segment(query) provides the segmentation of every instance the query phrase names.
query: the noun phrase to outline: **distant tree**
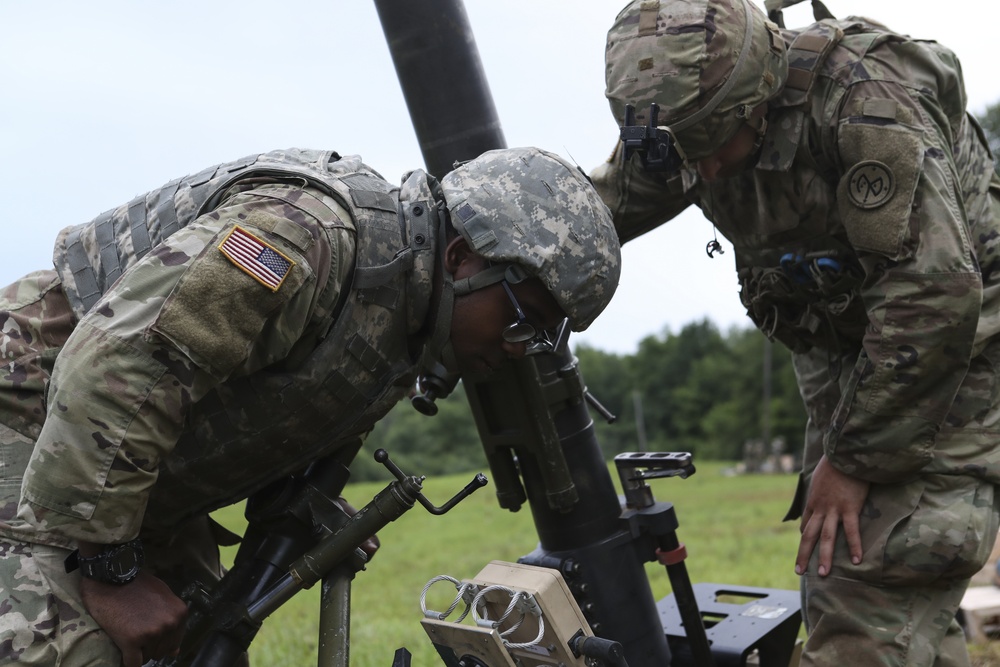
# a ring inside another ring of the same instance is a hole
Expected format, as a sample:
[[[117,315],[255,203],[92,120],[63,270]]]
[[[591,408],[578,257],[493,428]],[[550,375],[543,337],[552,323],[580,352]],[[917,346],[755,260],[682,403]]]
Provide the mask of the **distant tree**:
[[[634,355],[619,355],[581,345],[574,350],[586,388],[617,419],[610,425],[592,408],[596,436],[606,459],[621,452],[642,450],[639,434],[643,433],[648,451],[692,451],[700,459],[740,459],[746,441],[764,436],[764,336],[754,328],[735,328],[724,334],[707,319],[687,325],[676,334],[669,332],[643,339]],[[351,467],[353,480],[387,479],[387,472],[372,460],[373,449],[384,446],[403,469],[414,474],[434,475],[488,469],[473,417],[461,383],[450,397],[438,401],[439,414],[430,418],[417,412],[404,400],[374,428],[363,451]],[[772,348],[770,373],[769,430],[771,437],[785,439],[789,453],[799,453],[806,418],[792,368],[790,352],[777,344]]]
[[[583,344],[575,348],[581,374],[587,388],[596,400],[615,416],[615,421],[611,424],[594,410],[591,410],[597,438],[605,456],[609,458],[619,453],[640,450],[634,398],[634,384],[629,362],[629,357],[610,353]]]
[[[666,332],[662,338],[648,337],[640,342],[638,351],[630,359],[630,369],[635,388],[640,394],[644,408],[646,429],[651,449],[672,450],[683,448],[693,448],[700,435],[697,427],[692,424],[691,415],[703,407],[698,392],[688,387],[697,363],[702,359],[716,355],[726,355],[726,345],[717,327],[707,319],[686,325],[677,335]]]
[[[756,329],[733,329],[725,336],[727,355],[699,360],[699,372],[713,377],[704,400],[711,400],[697,417],[703,444],[699,451],[700,457],[731,460],[741,458],[744,444],[747,440],[761,438],[763,431],[763,356],[764,338]]]
[[[471,411],[461,383],[449,397],[437,401],[438,414],[432,417],[420,413],[406,400],[400,402],[375,428],[367,439],[367,445],[351,467],[353,480],[388,479],[385,469],[371,460],[374,450],[381,447],[389,451],[395,463],[410,474],[437,475],[486,469],[485,457]]]
[[[640,392],[650,449],[669,451],[693,451],[702,459],[737,459],[742,457],[744,442],[764,436],[764,351],[765,337],[754,328],[735,328],[724,335],[709,321],[688,325],[678,333],[644,339],[635,355],[624,359],[631,371],[634,385]],[[783,438],[792,454],[800,449],[806,419],[791,363],[791,353],[776,344],[772,349],[770,374],[769,429],[771,438]]]

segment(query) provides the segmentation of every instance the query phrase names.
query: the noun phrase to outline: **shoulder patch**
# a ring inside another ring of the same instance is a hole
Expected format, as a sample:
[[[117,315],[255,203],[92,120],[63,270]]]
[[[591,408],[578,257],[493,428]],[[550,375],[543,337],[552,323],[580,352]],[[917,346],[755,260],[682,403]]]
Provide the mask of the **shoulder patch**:
[[[847,192],[849,199],[853,205],[863,209],[872,209],[880,207],[891,199],[895,188],[895,179],[891,169],[888,165],[876,160],[869,160],[856,164],[848,174],[848,187]]]
[[[240,227],[236,225],[217,248],[235,265],[260,283],[273,291],[278,291],[295,262],[266,242]]]
[[[838,145],[846,170],[841,177],[837,190],[837,208],[849,240],[856,249],[878,253],[898,261],[911,252],[909,221],[923,163],[924,152],[921,139],[916,132],[902,125],[884,125],[869,123],[845,123],[840,127]]]
[[[285,307],[299,294],[303,286],[315,280],[314,272],[308,261],[291,251],[284,256],[259,238],[264,232],[253,233],[242,227],[230,227],[219,231],[218,235],[203,246],[203,251],[190,261],[182,276],[161,307],[147,334],[161,336],[202,368],[220,380],[227,377],[246,360],[270,321],[278,322]],[[257,253],[276,253],[288,267],[278,274],[280,289],[261,289],[257,283],[264,284],[262,279],[245,267],[235,270],[231,267],[238,262],[221,250],[225,241],[243,239],[244,235],[257,241],[262,249]]]

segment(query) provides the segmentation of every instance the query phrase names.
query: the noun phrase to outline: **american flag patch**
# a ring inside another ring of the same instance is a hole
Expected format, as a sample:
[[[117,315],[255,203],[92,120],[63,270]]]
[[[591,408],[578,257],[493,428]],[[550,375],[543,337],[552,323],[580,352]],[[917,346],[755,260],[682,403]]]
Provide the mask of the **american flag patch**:
[[[277,291],[295,263],[274,248],[238,226],[230,232],[219,246],[220,251],[237,266],[259,282],[273,291]]]

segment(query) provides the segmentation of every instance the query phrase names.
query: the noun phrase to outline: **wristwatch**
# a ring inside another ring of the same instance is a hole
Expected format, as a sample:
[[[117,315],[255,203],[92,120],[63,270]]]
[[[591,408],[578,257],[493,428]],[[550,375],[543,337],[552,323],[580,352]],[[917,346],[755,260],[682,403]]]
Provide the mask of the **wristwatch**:
[[[100,582],[117,585],[123,585],[132,581],[138,576],[140,569],[144,563],[144,555],[141,541],[137,538],[125,543],[112,545],[107,545],[98,555],[91,557],[84,557],[75,552],[66,560],[66,571],[70,572],[78,566],[81,572],[82,576]]]

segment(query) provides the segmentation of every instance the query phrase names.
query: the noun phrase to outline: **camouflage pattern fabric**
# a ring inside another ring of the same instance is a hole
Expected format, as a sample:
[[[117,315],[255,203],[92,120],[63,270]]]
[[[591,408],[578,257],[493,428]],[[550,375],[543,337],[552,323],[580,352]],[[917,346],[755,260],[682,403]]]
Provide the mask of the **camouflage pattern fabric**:
[[[619,246],[609,212],[580,169],[557,155],[534,148],[514,148],[487,152],[447,174],[441,182],[453,225],[466,239],[475,252],[495,262],[515,262],[543,282],[569,318],[574,332],[586,329],[606,306],[618,285],[621,261]]]
[[[88,223],[64,228],[56,238],[53,264],[62,279],[64,292],[79,317],[91,309],[98,298],[132,265],[142,258],[163,240],[205,213],[215,209],[237,181],[248,183],[251,179],[308,184],[330,194],[331,176],[353,173],[376,174],[356,156],[339,156],[335,151],[292,148],[247,156],[238,160],[208,167],[196,173],[175,179],[120,206],[107,210]]]
[[[76,322],[55,271],[39,271],[22,279],[0,292],[0,329],[3,333],[0,420],[0,522],[15,519],[23,471],[44,422],[46,391],[56,354],[68,338]],[[69,549],[0,537],[0,663],[14,662],[29,665],[118,664],[119,652],[84,609],[78,593],[79,572],[66,574],[64,565]],[[148,566],[179,593],[193,578],[209,584],[221,575],[217,543],[207,518],[177,528],[169,535],[143,534]]]
[[[754,106],[780,92],[788,72],[784,43],[778,36],[778,30],[750,0],[677,0],[662,3],[655,0],[636,0],[622,10],[608,34],[606,57],[607,94],[615,118],[622,123],[625,104],[634,104],[637,124],[648,124],[649,103],[656,102],[660,106],[659,125],[670,128],[685,156],[692,160],[706,156],[728,141],[744,123],[741,110],[744,105]],[[743,43],[748,19],[751,27],[745,53]],[[701,120],[691,121],[702,113],[709,114]]]
[[[52,271],[39,271],[0,291],[0,384],[4,389],[0,394],[0,521],[11,520],[15,515],[25,466],[44,423],[46,410],[45,397],[57,352],[69,336],[76,322],[63,294],[58,276]]]
[[[247,357],[241,362],[221,354],[212,359],[245,369],[268,363],[268,356],[294,346],[293,322],[302,329],[309,321],[317,290],[302,290],[304,275],[321,276],[324,285],[332,272],[338,290],[353,263],[353,242],[347,234],[340,246],[331,245],[327,232],[308,254],[293,252],[278,236],[269,236],[252,224],[269,216],[299,217],[300,209],[286,201],[310,194],[282,192],[283,200],[270,199],[267,186],[250,195],[239,193],[216,215],[184,228],[146,256],[119,286],[122,299],[110,299],[79,323],[54,271],[34,273],[0,291],[0,336],[3,363],[0,375],[0,617],[0,661],[45,665],[119,664],[119,651],[87,614],[79,597],[79,571],[67,574],[63,562],[77,539],[114,543],[139,532],[148,489],[156,478],[157,459],[168,451],[191,401],[219,382],[211,373],[233,374],[235,368],[199,367],[192,359],[200,346],[146,337],[172,290],[198,267],[212,265],[219,287],[234,297],[217,308],[238,308],[241,293],[246,295],[237,327],[216,329],[228,345],[264,330],[258,345],[243,344]],[[148,568],[179,592],[194,578],[207,584],[221,576],[216,537],[203,517],[161,534],[142,528]],[[224,256],[217,246],[236,222],[292,260],[280,290],[272,291]],[[17,505],[27,467],[43,464],[43,472],[29,476],[26,488],[50,489],[52,494],[100,499],[84,522],[79,515]],[[58,384],[66,362],[87,376],[69,398]],[[129,438],[118,437],[119,446],[99,457],[116,430],[128,427]],[[61,406],[54,419],[46,417],[47,403]],[[112,416],[123,405],[133,405],[124,418]],[[275,332],[268,331],[263,315],[279,326]],[[194,334],[185,340],[211,342]],[[74,427],[90,435],[71,435]],[[81,397],[89,391],[104,398]],[[51,444],[35,447],[35,440]]]
[[[267,186],[236,195],[224,206],[173,234],[138,262],[104,299],[80,321],[62,348],[44,351],[55,362],[46,401],[51,408],[30,460],[22,456],[3,474],[12,481],[26,475],[19,515],[0,528],[1,535],[66,547],[78,540],[108,543],[125,541],[139,533],[149,493],[156,483],[162,457],[167,456],[180,436],[190,408],[229,377],[249,374],[287,356],[309,329],[320,284],[325,286],[332,267],[339,267],[341,282],[352,264],[353,243],[349,229],[326,228],[304,214],[296,199],[313,199],[302,190],[288,191],[285,186]],[[278,290],[271,290],[218,248],[237,227],[284,257],[286,277]],[[266,224],[274,220],[300,220],[299,230],[313,229],[310,244]],[[199,301],[185,295],[184,286],[207,274],[212,276],[212,293],[201,291]],[[186,309],[198,310],[197,327],[174,316]]]
[[[70,551],[63,548],[0,538],[0,663],[7,664],[72,667],[87,665],[116,665],[121,663],[120,652],[86,610],[79,595],[80,571],[66,573],[64,562]],[[167,583],[178,596],[190,582],[197,581],[207,586],[218,580],[222,573],[214,526],[207,516],[175,528],[170,535],[143,534],[146,568]]]
[[[797,77],[768,102],[768,126],[756,166],[732,177],[705,182],[691,164],[674,175],[645,173],[637,158],[623,165],[620,149],[591,175],[613,214],[622,241],[632,239],[672,218],[693,201],[734,246],[742,300],[752,320],[770,337],[792,349],[797,378],[808,416],[802,483],[788,518],[798,518],[812,471],[823,455],[840,471],[873,483],[862,519],[863,565],[852,566],[843,543],[836,548],[831,576],[816,577],[816,560],[801,581],[810,635],[802,664],[968,665],[965,647],[953,618],[969,577],[984,564],[998,532],[994,485],[1000,482],[1000,383],[995,372],[1000,355],[1000,272],[995,271],[1000,241],[1000,183],[980,129],[968,113],[960,66],[953,52],[936,43],[909,39],[868,20],[851,18],[783,32]]]
[[[844,351],[854,352],[843,368],[845,387],[840,401],[827,417],[831,427],[823,447],[838,469],[874,482],[901,482],[920,472],[967,474],[1000,483],[1000,390],[991,371],[1000,352],[1000,272],[994,271],[1000,237],[1000,180],[994,175],[991,157],[974,121],[964,112],[965,98],[958,61],[950,51],[932,42],[915,42],[859,20],[839,22],[844,36],[821,65],[807,108],[783,106],[782,94],[769,103],[773,113],[758,166],[734,177],[705,183],[692,168],[668,177],[644,172],[637,160],[622,165],[619,152],[591,175],[610,208],[621,238],[627,241],[673,217],[693,200],[734,246],[744,301],[767,334],[801,352],[817,348],[832,361]],[[816,283],[815,275],[803,275],[781,264],[784,256],[800,267],[804,258],[824,254],[836,268],[831,277],[857,276],[854,287],[832,299]],[[795,116],[805,125],[795,146],[772,139],[794,125]],[[880,174],[885,187],[866,202],[849,192],[873,194]],[[761,317],[765,313],[780,314],[776,321]]]
[[[0,538],[0,662],[7,664],[46,666],[121,665],[121,653],[85,610],[79,595],[79,572],[74,577],[65,574],[64,561],[69,551],[61,548]]]
[[[1000,526],[1000,502],[993,484],[970,477],[950,475],[926,475],[904,485],[873,485],[861,515],[862,544],[865,550],[861,566],[852,566],[842,532],[836,545],[832,571],[826,578],[815,575],[818,551],[803,581],[805,621],[809,632],[801,664],[813,667],[931,665],[969,665],[964,635],[955,618],[970,577],[981,569],[988,559]]]
[[[300,469],[316,459],[340,452],[345,444],[361,438],[402,398],[417,369],[408,347],[420,326],[408,328],[415,312],[426,311],[431,289],[431,272],[419,270],[417,262],[396,262],[396,257],[433,256],[437,236],[428,234],[422,248],[406,254],[406,241],[420,235],[411,225],[402,236],[399,221],[393,197],[387,184],[378,185],[369,175],[345,176],[360,188],[351,190],[353,198],[373,197],[375,207],[351,207],[358,219],[352,293],[343,295],[339,287],[324,292],[344,297],[329,317],[313,318],[289,355],[249,375],[231,377],[189,410],[188,423],[170,456],[163,462],[144,517],[145,525],[167,526],[218,506],[229,498],[246,496],[274,479]],[[200,304],[218,281],[207,272],[179,287],[174,304],[167,306],[154,327],[158,333],[168,333],[173,340],[190,338],[192,331],[206,331],[205,340],[213,341],[212,326],[204,327]],[[348,268],[347,264],[335,259],[335,265]]]

